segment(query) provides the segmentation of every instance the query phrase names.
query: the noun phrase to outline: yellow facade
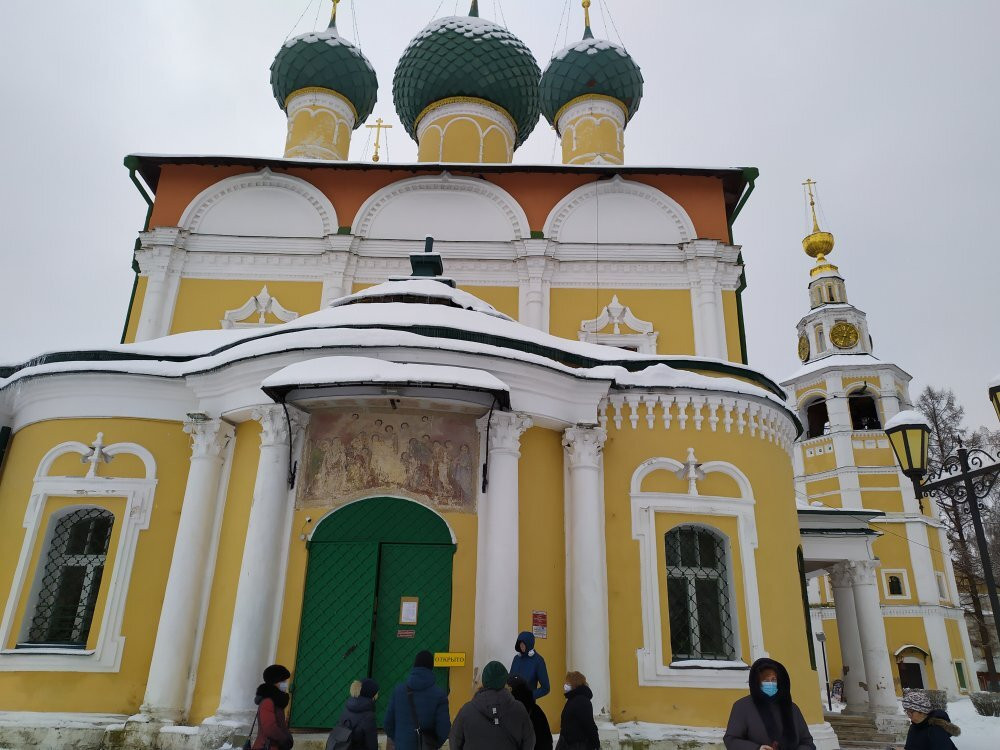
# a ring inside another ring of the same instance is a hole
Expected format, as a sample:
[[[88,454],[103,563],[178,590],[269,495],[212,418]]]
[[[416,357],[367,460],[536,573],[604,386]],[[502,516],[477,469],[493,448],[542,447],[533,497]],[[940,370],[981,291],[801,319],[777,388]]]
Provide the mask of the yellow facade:
[[[332,90],[320,88],[306,88],[293,92],[285,103],[288,116],[288,129],[284,157],[289,158],[321,159],[344,161],[348,158],[352,132],[358,114],[349,100]]]
[[[468,97],[454,97],[433,103],[417,118],[418,140],[418,162],[484,163],[510,163],[512,159],[516,128],[510,115],[501,108],[485,100]]]
[[[286,309],[302,315],[319,310],[322,293],[322,283],[317,281],[234,280],[183,278],[180,282],[174,314],[170,326],[170,334],[201,330],[218,330],[227,311],[241,308],[251,297],[259,294],[265,285],[269,294]],[[275,324],[282,322],[269,312],[264,323]],[[248,322],[257,324],[257,316],[253,314]]]
[[[624,160],[624,133],[627,110],[621,102],[611,97],[596,95],[586,95],[574,99],[563,107],[555,118],[561,136],[562,158],[564,164],[582,164],[599,163],[622,164]]]

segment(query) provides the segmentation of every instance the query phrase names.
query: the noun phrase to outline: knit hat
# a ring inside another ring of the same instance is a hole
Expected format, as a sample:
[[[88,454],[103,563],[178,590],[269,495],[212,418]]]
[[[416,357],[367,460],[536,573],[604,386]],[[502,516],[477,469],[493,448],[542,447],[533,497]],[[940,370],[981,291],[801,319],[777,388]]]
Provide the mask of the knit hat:
[[[424,650],[417,654],[414,663],[414,667],[420,667],[429,669],[433,669],[434,665],[434,655],[429,651]]]
[[[288,669],[281,665],[275,664],[266,668],[263,673],[263,679],[264,683],[274,685],[284,680],[288,679],[291,675]]]
[[[361,697],[370,698],[374,698],[377,694],[379,690],[379,686],[377,682],[370,678],[366,678],[360,681],[356,680],[350,685],[350,696],[353,698]]]
[[[573,671],[566,674],[566,684],[575,689],[587,684],[585,676],[579,672]]]
[[[924,714],[930,714],[932,707],[929,698],[925,693],[916,691],[910,691],[905,694],[902,700],[902,706],[905,711],[912,711]]]
[[[482,674],[482,683],[484,688],[492,690],[500,690],[504,688],[508,677],[508,672],[504,665],[496,661],[490,661],[484,668]]]

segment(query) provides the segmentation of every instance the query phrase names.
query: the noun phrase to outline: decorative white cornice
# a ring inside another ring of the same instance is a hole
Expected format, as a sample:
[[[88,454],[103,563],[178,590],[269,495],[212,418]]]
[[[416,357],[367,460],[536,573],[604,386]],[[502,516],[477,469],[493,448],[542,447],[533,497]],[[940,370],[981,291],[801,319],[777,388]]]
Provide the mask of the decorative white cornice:
[[[343,97],[335,92],[316,88],[309,88],[293,92],[286,101],[286,113],[289,121],[293,120],[298,113],[304,110],[330,110],[343,120],[349,132],[353,129],[356,122],[356,113],[348,101]],[[336,133],[332,141],[337,142]]]
[[[605,429],[595,426],[575,426],[565,430],[562,442],[570,469],[583,468],[599,468],[604,444],[607,438],[607,433]]]

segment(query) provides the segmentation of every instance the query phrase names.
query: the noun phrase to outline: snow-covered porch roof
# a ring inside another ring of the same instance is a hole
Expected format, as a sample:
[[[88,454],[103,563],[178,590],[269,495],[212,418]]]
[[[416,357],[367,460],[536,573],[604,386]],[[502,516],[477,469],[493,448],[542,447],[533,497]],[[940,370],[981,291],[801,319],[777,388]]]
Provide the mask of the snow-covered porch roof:
[[[870,526],[871,519],[885,515],[877,511],[845,509],[800,505],[798,515],[807,578],[820,575],[830,567],[840,562],[851,560],[869,560],[875,558],[871,542],[881,534]]]

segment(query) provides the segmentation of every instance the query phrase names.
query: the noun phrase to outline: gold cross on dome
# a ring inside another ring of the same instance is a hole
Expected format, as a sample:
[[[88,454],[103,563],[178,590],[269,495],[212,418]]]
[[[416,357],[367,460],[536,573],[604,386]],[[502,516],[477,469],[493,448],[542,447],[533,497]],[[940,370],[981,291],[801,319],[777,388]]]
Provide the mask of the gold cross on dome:
[[[591,24],[590,14],[591,0],[583,0],[582,4],[585,12],[585,26],[589,27]]]
[[[331,20],[335,22],[337,13],[337,6],[341,0],[333,0],[333,4],[332,11]]]
[[[815,208],[815,200],[813,190],[813,186],[817,183],[809,177],[807,180],[801,184],[807,188],[809,199],[809,203],[813,221],[813,232],[818,232],[819,228]]]
[[[393,128],[393,125],[388,125],[383,123],[383,120],[380,116],[376,121],[376,125],[366,125],[367,128],[376,130],[373,158],[372,158],[373,162],[378,162],[380,159],[379,152],[381,131]]]

